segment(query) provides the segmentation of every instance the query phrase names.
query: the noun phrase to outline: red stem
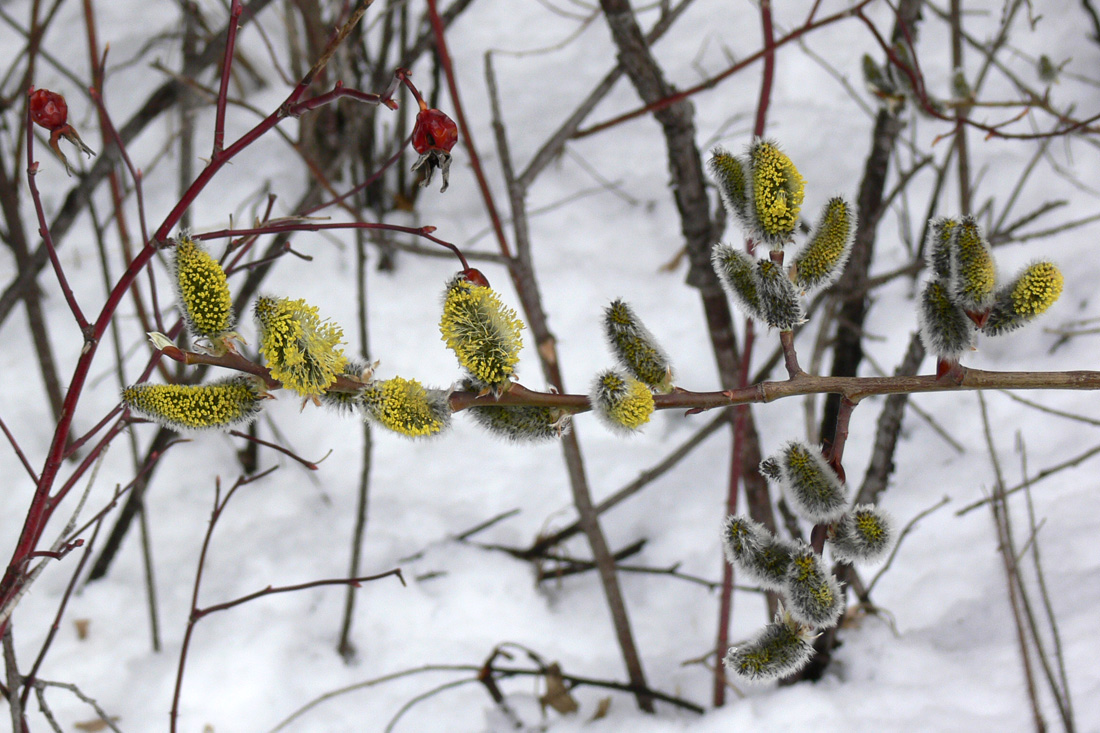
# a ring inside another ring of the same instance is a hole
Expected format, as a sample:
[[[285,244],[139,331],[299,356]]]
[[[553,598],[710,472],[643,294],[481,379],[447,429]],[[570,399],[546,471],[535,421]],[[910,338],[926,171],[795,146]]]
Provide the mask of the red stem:
[[[0,608],[12,600],[20,590],[27,555],[34,551],[52,511],[66,492],[67,487],[51,498],[50,493],[65,455],[66,443],[70,434],[77,404],[82,394],[98,345],[122,299],[138,275],[154,256],[158,242],[163,242],[188,208],[224,165],[274,127],[284,118],[304,111],[310,100],[303,103],[301,99],[319,68],[319,63],[303,78],[278,109],[247,132],[228,148],[214,153],[210,162],[197,177],[120,277],[93,324],[88,323],[77,305],[59,264],[46,221],[44,209],[33,177],[38,167],[32,158],[33,132],[27,111],[27,148],[29,183],[43,238],[66,298],[84,334],[85,342],[68,388],[50,447],[25,519],[22,531],[0,585]],[[230,32],[225,58],[232,60],[235,31]],[[5,623],[0,625],[0,636],[7,630]],[[98,450],[105,444],[101,441]]]
[[[216,115],[213,142],[213,150],[212,159],[217,158],[223,150],[224,140],[225,120],[228,95],[228,88],[231,77],[233,55],[235,51],[235,43],[239,27],[239,22],[242,12],[240,0],[232,0],[230,12],[230,21],[227,27],[227,38],[220,85],[216,106]]]
[[[292,221],[275,223],[252,229],[225,229],[194,235],[193,240],[206,240],[230,237],[269,234],[296,231],[312,231],[348,229],[369,229],[395,231],[416,235],[451,250],[460,261],[464,269],[470,268],[463,254],[456,245],[432,236],[436,227],[428,226],[415,228],[376,222],[340,222],[316,223],[305,221]]]
[[[446,42],[443,22],[438,12],[436,0],[428,0],[428,14],[435,38],[440,61],[447,83],[449,92],[465,148],[469,154],[475,176],[503,255],[511,257],[501,220],[486,180],[459,94],[452,62]]]
[[[713,703],[716,708],[725,704],[726,684],[724,660],[729,644],[729,628],[733,607],[733,567],[727,562],[723,562],[723,578],[720,597],[720,605],[716,646],[717,654],[713,685]],[[771,94],[774,83],[774,53],[775,43],[770,0],[762,0],[760,7],[763,41],[764,66],[754,128],[754,137],[760,138],[764,135]],[[735,409],[733,444],[726,509],[729,516],[737,513],[738,488],[744,474],[743,459],[749,405],[743,405]],[[748,386],[754,339],[754,325],[751,319],[745,319],[745,336],[738,387],[743,390]],[[745,247],[751,256],[755,242],[746,238]]]
[[[39,232],[42,238],[63,294],[80,329],[86,336],[89,324],[83,313],[67,280],[57,255],[56,249],[49,230],[36,181],[38,165],[33,158],[33,145],[34,141],[33,126],[30,116],[30,106],[27,105],[25,122],[26,128],[26,142],[28,182],[39,223]]]

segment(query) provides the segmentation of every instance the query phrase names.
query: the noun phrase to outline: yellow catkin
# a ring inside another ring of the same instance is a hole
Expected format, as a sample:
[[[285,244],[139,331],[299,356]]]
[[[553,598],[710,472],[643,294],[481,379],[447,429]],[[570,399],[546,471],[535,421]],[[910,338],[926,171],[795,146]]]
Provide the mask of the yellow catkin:
[[[597,378],[590,400],[598,414],[611,427],[633,433],[648,422],[655,408],[652,392],[645,384],[634,378],[614,371],[606,371]]]
[[[1028,267],[1015,283],[1011,295],[1014,313],[1021,316],[1036,316],[1045,312],[1061,295],[1064,283],[1063,275],[1055,265],[1049,262],[1037,262]]]
[[[198,244],[186,236],[181,236],[174,249],[174,278],[180,306],[189,330],[196,337],[215,338],[231,330],[231,298],[225,273],[219,263]]]
[[[505,387],[514,375],[523,343],[520,332],[525,327],[513,309],[505,307],[492,289],[469,282],[460,275],[451,281],[445,294],[440,329],[443,339],[478,386],[499,389]]]
[[[384,427],[407,437],[424,437],[437,434],[449,425],[450,411],[445,394],[440,390],[428,390],[416,380],[395,377],[388,380],[374,383],[363,391],[362,403],[368,415]]]
[[[285,388],[291,389],[304,397],[315,397],[323,392],[336,381],[337,374],[342,370],[347,360],[339,346],[343,333],[338,326],[320,318],[317,309],[302,300],[291,300],[284,298],[262,297],[256,301],[255,315],[260,327],[260,351],[273,377],[281,382]]]
[[[125,388],[122,394],[123,402],[134,412],[167,427],[186,430],[209,429],[225,429],[229,427],[248,423],[260,410],[260,394],[249,378],[234,377],[203,385],[153,384],[138,384]]]
[[[750,148],[751,177],[753,196],[753,208],[760,238],[770,244],[781,246],[790,240],[796,227],[803,199],[805,182],[791,160],[772,142],[759,140]]]
[[[994,293],[996,275],[994,261],[990,247],[985,241],[980,228],[972,218],[966,217],[953,231],[953,255],[955,259],[954,276],[954,295],[959,305],[965,309],[972,310],[991,305]]]
[[[805,291],[831,284],[840,274],[849,257],[855,225],[855,218],[851,206],[841,198],[835,197],[826,203],[820,219],[809,241],[794,260],[794,275],[796,284]]]

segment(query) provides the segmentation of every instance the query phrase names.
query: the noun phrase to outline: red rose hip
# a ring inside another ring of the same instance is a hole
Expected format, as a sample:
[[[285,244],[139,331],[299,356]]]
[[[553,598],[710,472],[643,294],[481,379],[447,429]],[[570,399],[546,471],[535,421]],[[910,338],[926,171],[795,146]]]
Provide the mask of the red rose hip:
[[[456,143],[458,138],[458,131],[456,123],[444,113],[437,109],[423,109],[417,115],[412,136],[412,145],[416,152],[423,155],[430,150],[439,150],[449,153]]]
[[[67,121],[67,105],[63,96],[45,89],[37,89],[30,94],[29,104],[31,118],[33,122],[49,130],[54,130],[65,125]]]

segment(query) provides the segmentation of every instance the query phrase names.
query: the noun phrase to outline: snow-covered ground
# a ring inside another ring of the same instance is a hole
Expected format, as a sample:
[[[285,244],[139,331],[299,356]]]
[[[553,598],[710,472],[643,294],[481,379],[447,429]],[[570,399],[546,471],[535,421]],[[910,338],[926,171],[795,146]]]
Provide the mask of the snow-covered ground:
[[[408,586],[388,577],[359,589],[353,637],[359,655],[348,665],[335,651],[345,600],[341,586],[271,596],[202,619],[193,635],[182,692],[180,730],[266,731],[324,693],[425,665],[480,665],[498,643],[522,644],[575,676],[626,681],[603,593],[593,572],[535,586],[532,564],[452,539],[503,511],[521,510],[475,537],[485,543],[519,547],[575,518],[560,448],[516,446],[489,437],[460,415],[447,435],[418,442],[375,431],[364,574],[402,568]],[[630,695],[589,687],[577,688],[578,714],[540,713],[536,678],[505,679],[500,687],[525,724],[555,731],[795,730],[998,731],[1030,729],[1031,715],[1001,557],[988,507],[957,517],[956,510],[988,494],[995,480],[975,393],[919,395],[912,400],[963,448],[960,453],[910,410],[884,505],[902,525],[946,496],[951,502],[916,525],[872,596],[884,613],[848,625],[827,676],[817,684],[748,686],[719,710],[709,709],[711,673],[694,661],[714,647],[718,593],[667,575],[621,574],[627,606],[650,686],[708,707],[703,717],[660,704],[656,716],[638,712]],[[532,241],[539,282],[569,392],[581,392],[611,358],[601,339],[600,310],[614,296],[627,299],[672,355],[681,387],[703,390],[719,388],[698,297],[684,282],[685,267],[663,269],[682,246],[660,129],[644,117],[571,143],[530,191]],[[140,540],[133,530],[106,579],[79,586],[39,676],[78,685],[129,731],[166,730],[196,568],[219,477],[224,490],[239,474],[239,440],[211,433],[172,448],[160,462],[146,502],[164,649],[152,651]],[[260,589],[346,575],[362,455],[361,425],[282,395],[261,422],[261,434],[321,462],[314,473],[272,451],[261,451],[261,467],[280,466],[274,475],[238,491],[219,522],[208,555],[198,605],[207,607]],[[498,206],[507,207],[492,135],[482,56],[492,49],[513,156],[520,168],[615,62],[607,26],[587,3],[561,0],[476,0],[448,32],[461,92]],[[781,48],[767,128],[807,178],[805,217],[812,218],[830,195],[856,196],[874,121],[835,75],[847,80],[863,104],[874,104],[859,79],[862,53],[883,57],[865,26],[849,18]],[[1093,539],[1100,510],[1094,463],[1086,461],[1034,485],[1040,551],[1080,731],[1100,731],[1097,619],[1100,561]],[[720,431],[649,488],[601,517],[612,548],[648,540],[632,563],[718,580],[730,440]],[[1096,334],[1059,342],[1046,328],[1099,315],[1092,294],[1100,275],[1092,226],[996,249],[1005,275],[1040,256],[1058,261],[1067,276],[1063,299],[1039,325],[981,344],[964,363],[990,370],[1089,369],[1097,364]],[[438,333],[440,294],[455,262],[401,255],[395,273],[369,272],[370,347],[381,377],[398,375],[445,387],[459,374]],[[448,681],[468,680],[414,705],[394,727],[406,731],[490,731],[511,729],[471,671],[430,671],[335,695],[286,726],[298,731],[379,731],[412,698]],[[115,121],[127,119],[162,78],[150,58],[179,67],[178,42],[163,39],[135,65],[143,44],[179,23],[175,3],[98,2],[100,42],[111,46],[105,97]],[[747,1],[697,0],[654,50],[670,81],[688,87],[760,48],[759,10]],[[1030,476],[1100,444],[1096,426],[1042,413],[996,392],[986,395],[996,450],[1009,487],[1023,479],[1021,444]],[[356,353],[355,249],[350,234],[298,234],[293,245],[314,260],[285,259],[267,280],[264,291],[306,299],[342,325]],[[248,202],[264,180],[279,194],[278,216],[304,187],[302,167],[285,143],[269,135],[224,170],[193,207],[197,232],[251,218]],[[634,479],[710,418],[667,412],[632,439],[611,434],[589,415],[575,420],[596,501]],[[21,306],[0,327],[0,414],[37,470],[54,431]],[[1097,146],[1079,138],[1053,141],[1024,188],[1010,221],[1052,199],[1069,203],[1025,232],[1089,216],[1100,206]],[[1004,57],[1029,84],[1042,88],[1028,59],[1044,52],[1071,72],[1094,75],[1100,56],[1085,13],[1074,3],[1034,2],[1034,28],[1020,15]],[[428,189],[419,198],[417,220],[471,252],[495,250],[467,154],[459,145],[448,192]],[[738,151],[749,142],[760,77],[758,65],[693,98],[701,148],[720,142]],[[865,348],[887,373],[899,362],[916,324],[913,281],[902,277],[874,292]],[[978,208],[992,197],[998,215],[1039,144],[969,134]],[[77,552],[48,568],[13,614],[17,657],[25,672],[42,644],[78,558]],[[880,224],[873,275],[910,263],[904,242],[919,235],[934,180],[925,168]],[[160,121],[129,148],[145,179],[146,210],[154,227],[176,200],[176,150],[158,159],[172,126]],[[59,253],[82,305],[96,313],[105,294],[86,215]],[[39,276],[64,385],[76,362],[82,341],[49,270]],[[0,541],[9,553],[22,526],[32,485],[5,441]],[[927,8],[921,32],[921,65],[934,95],[950,93],[949,28]],[[87,79],[81,5],[63,2],[43,46]],[[91,428],[118,400],[111,349],[102,348],[76,417],[76,434]],[[806,432],[800,397],[754,407],[765,453]],[[133,477],[131,446],[122,435],[99,468],[84,517]],[[857,484],[869,460],[881,398],[857,406],[844,464]],[[69,79],[41,60],[35,86],[67,91],[73,122],[95,148],[94,110]],[[72,182],[40,142],[38,180],[48,212],[55,212]],[[945,158],[949,124],[917,118],[903,134],[919,153]],[[1098,88],[1063,76],[1051,98],[1083,118],[1100,107]],[[49,689],[46,697],[63,730],[96,718],[92,709],[65,690]],[[1086,392],[1025,393],[1047,406],[1096,418],[1100,396]],[[149,355],[129,301],[119,312],[131,380]],[[731,637],[745,639],[767,620],[759,595],[739,593]],[[594,123],[638,106],[637,94],[624,79],[590,117]],[[810,2],[776,4],[779,34],[802,23]],[[987,39],[1000,17],[1001,7],[965,16],[971,34]],[[249,96],[252,105],[270,111],[288,92],[271,70],[272,85]],[[263,39],[247,26],[239,41],[254,62],[271,71]],[[520,382],[542,389],[537,357],[529,343],[520,363]],[[479,264],[509,304],[519,305],[503,267]],[[1023,494],[1011,498],[1018,545],[1029,538]],[[255,123],[253,113],[230,107],[228,139]],[[23,41],[3,26],[3,67],[14,64]],[[209,149],[213,110],[198,114],[199,154]],[[866,13],[888,35],[893,11],[878,1]],[[260,19],[282,54],[281,20],[270,9]],[[996,74],[984,94],[992,100],[1017,97]],[[778,340],[766,332],[757,340],[756,364],[766,359]],[[938,213],[957,214],[957,192],[949,181]],[[817,332],[811,324],[796,342],[806,364]],[[1060,727],[1040,672],[1039,685],[1047,722]],[[0,283],[11,281],[15,259],[2,249]],[[2,8],[24,23],[31,3],[19,0]],[[991,107],[974,116],[999,121],[1017,113]],[[579,536],[565,546],[572,557],[591,557]],[[156,428],[139,424],[133,434],[142,449]],[[608,714],[590,723],[600,699],[611,695]],[[218,27],[225,15],[213,1],[202,3]],[[31,702],[31,730],[48,727]],[[639,14],[647,25],[657,17],[656,2]],[[974,74],[981,59],[971,48],[965,67]],[[819,18],[847,6],[825,0]],[[254,327],[245,317],[241,335],[254,344]],[[88,620],[86,638],[78,638],[75,620]],[[430,87],[426,65],[413,78]]]

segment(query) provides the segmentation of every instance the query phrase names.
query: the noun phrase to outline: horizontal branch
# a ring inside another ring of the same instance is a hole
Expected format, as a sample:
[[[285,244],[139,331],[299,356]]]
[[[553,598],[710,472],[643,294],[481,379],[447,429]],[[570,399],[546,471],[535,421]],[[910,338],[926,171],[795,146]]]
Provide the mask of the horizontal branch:
[[[654,395],[655,410],[683,409],[693,413],[741,404],[770,402],[789,397],[817,394],[837,394],[856,404],[868,396],[938,392],[992,390],[1100,390],[1100,371],[992,371],[960,367],[939,378],[934,375],[912,376],[856,377],[815,376],[800,372],[784,381],[765,381],[734,390],[699,392],[676,388],[671,393]],[[501,395],[463,391],[451,392],[449,399],[453,412],[479,406],[530,406],[553,407],[573,414],[590,411],[589,395],[534,391],[513,382]],[[214,365],[256,375],[265,381],[269,389],[281,388],[281,383],[271,377],[268,369],[234,352],[216,356],[183,350],[170,346],[162,350],[165,355],[183,363]],[[363,387],[363,382],[341,375],[329,389],[341,392],[354,392]]]
[[[877,377],[832,377],[801,374],[784,381],[765,381],[739,389],[713,392],[699,392],[677,389],[668,394],[654,395],[655,409],[683,409],[699,411],[739,404],[769,402],[789,397],[813,394],[838,394],[855,403],[866,397],[879,395],[1000,389],[1005,390],[1049,389],[1054,390],[1100,390],[1100,371],[1033,372],[1009,372],[962,368],[961,375],[953,379],[951,373],[940,379],[933,375]],[[451,407],[456,412],[470,407],[500,405],[556,407],[574,413],[591,410],[587,395],[536,392],[515,384],[498,397],[491,394],[481,395],[471,392],[453,392],[450,398]]]

